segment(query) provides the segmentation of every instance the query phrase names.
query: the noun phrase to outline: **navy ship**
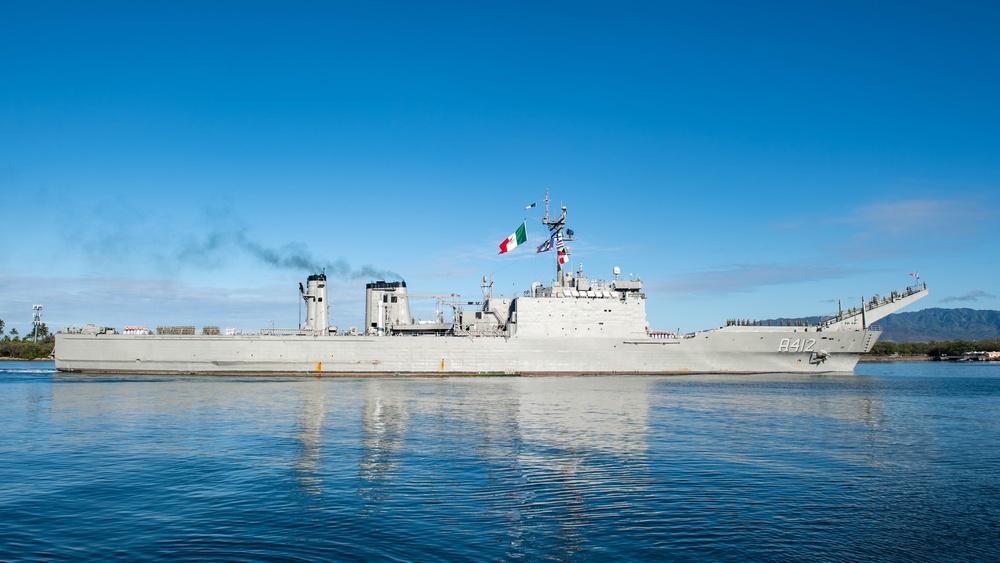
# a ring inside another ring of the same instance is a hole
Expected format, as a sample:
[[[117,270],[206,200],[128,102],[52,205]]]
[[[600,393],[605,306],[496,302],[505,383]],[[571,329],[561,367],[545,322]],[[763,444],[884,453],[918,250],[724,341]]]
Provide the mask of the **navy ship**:
[[[326,274],[313,274],[299,288],[306,307],[306,320],[298,329],[265,329],[247,334],[207,326],[197,335],[193,327],[161,327],[153,332],[142,327],[113,328],[90,325],[62,329],[56,334],[55,363],[59,371],[126,374],[311,375],[523,375],[743,373],[805,373],[852,372],[860,357],[871,349],[881,334],[875,322],[929,294],[926,285],[919,283],[872,299],[810,326],[798,322],[787,326],[765,326],[760,322],[727,321],[724,326],[685,334],[649,330],[642,279],[622,279],[617,267],[611,280],[591,279],[582,270],[566,271],[573,231],[566,229],[567,209],[563,207],[558,217],[550,217],[547,195],[543,223],[551,235],[544,245],[555,250],[555,277],[548,285],[536,281],[520,297],[494,297],[490,277],[483,277],[481,301],[444,301],[453,294],[434,296],[454,308],[451,320],[414,321],[405,281],[374,281],[366,286],[365,326],[342,331],[330,326]]]

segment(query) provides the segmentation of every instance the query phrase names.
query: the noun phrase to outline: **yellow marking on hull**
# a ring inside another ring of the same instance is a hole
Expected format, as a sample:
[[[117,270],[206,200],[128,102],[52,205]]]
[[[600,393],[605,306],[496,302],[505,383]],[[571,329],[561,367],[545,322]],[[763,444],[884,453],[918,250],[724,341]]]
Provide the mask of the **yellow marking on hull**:
[[[317,362],[316,367],[316,372],[318,373],[322,373],[322,362]]]
[[[440,365],[440,371],[444,371],[445,369],[445,361],[446,360],[442,359]]]

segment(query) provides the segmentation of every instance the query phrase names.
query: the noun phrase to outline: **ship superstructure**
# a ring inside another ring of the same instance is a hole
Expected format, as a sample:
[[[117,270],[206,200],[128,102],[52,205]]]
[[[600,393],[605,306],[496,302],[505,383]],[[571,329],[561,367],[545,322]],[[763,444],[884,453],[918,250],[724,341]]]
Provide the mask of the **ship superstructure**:
[[[555,250],[556,276],[549,286],[538,282],[518,297],[494,297],[490,276],[483,277],[481,301],[461,301],[456,294],[410,294],[404,281],[374,281],[366,285],[365,327],[343,331],[330,326],[326,274],[312,274],[299,289],[306,306],[306,320],[298,330],[265,329],[253,334],[222,333],[217,329],[198,335],[193,330],[119,333],[114,329],[89,326],[61,330],[56,336],[56,368],[62,371],[117,373],[389,375],[507,374],[514,375],[585,374],[762,373],[773,372],[819,373],[852,371],[860,356],[871,349],[880,334],[874,322],[927,295],[927,285],[919,283],[883,297],[879,296],[813,326],[770,326],[742,321],[728,321],[725,326],[683,335],[649,330],[646,315],[646,299],[641,278],[623,278],[616,267],[613,280],[591,279],[580,266],[575,272],[566,270],[574,233],[566,227],[567,209],[563,206],[558,217],[550,218],[548,196],[543,224],[550,230],[548,244]],[[439,301],[435,319],[417,322],[411,314],[410,298],[431,296]],[[446,322],[440,310],[446,305],[453,308],[452,320]]]

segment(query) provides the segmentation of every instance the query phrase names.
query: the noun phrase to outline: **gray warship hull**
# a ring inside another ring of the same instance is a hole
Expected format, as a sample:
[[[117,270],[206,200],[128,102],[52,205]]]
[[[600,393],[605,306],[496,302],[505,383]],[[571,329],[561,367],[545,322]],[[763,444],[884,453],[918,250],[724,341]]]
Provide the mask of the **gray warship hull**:
[[[878,331],[830,332],[804,329],[743,331],[721,329],[697,334],[690,338],[652,339],[618,339],[597,337],[488,338],[441,336],[251,336],[101,335],[67,334],[57,336],[56,368],[62,371],[129,374],[308,375],[447,375],[492,374],[519,375],[732,373],[783,372],[813,373],[850,371],[878,337]]]

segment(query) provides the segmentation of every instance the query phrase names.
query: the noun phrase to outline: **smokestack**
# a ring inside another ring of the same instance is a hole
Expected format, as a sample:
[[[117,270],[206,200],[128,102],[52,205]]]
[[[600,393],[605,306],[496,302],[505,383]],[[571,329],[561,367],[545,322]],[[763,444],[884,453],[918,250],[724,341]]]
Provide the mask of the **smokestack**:
[[[300,285],[300,293],[306,304],[306,321],[302,328],[306,332],[315,335],[329,335],[329,322],[327,298],[327,284],[325,274],[315,274],[308,277],[305,289]]]

